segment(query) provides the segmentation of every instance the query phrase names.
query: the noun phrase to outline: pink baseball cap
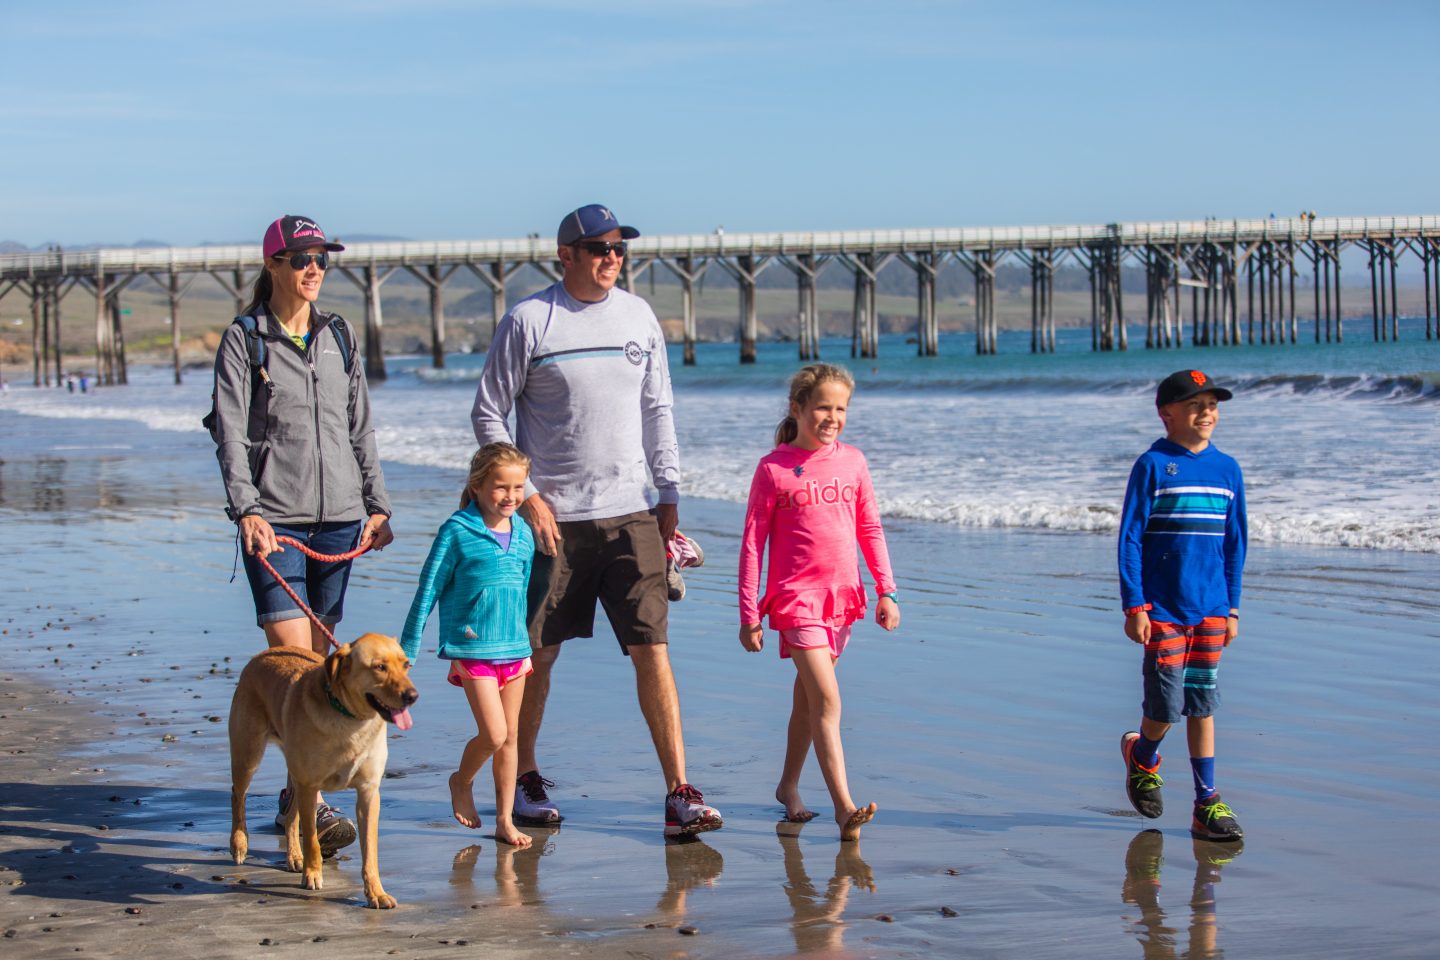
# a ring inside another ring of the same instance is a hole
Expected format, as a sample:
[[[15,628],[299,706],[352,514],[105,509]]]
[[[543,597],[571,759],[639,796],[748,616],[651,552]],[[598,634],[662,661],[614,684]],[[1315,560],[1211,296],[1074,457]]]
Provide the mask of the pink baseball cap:
[[[312,218],[294,215],[285,215],[271,223],[264,234],[263,243],[263,255],[267,259],[288,250],[323,245],[327,251],[343,251],[345,246],[327,240],[325,233]]]

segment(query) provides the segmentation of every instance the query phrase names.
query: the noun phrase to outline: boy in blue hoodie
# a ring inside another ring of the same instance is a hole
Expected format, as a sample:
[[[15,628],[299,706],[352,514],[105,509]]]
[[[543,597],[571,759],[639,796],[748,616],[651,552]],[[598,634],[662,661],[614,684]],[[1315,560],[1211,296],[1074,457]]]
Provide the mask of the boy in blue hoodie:
[[[1139,731],[1126,731],[1121,740],[1128,800],[1143,817],[1158,818],[1162,812],[1159,744],[1172,724],[1185,717],[1195,794],[1192,834],[1213,841],[1239,841],[1244,835],[1234,813],[1215,789],[1214,711],[1218,705],[1217,673],[1222,651],[1237,637],[1242,574],[1247,538],[1244,486],[1239,464],[1209,442],[1219,419],[1219,403],[1233,396],[1198,370],[1180,370],[1161,381],[1154,401],[1167,433],[1136,461],[1130,475],[1121,516],[1118,544],[1119,575],[1126,636],[1144,647],[1142,723]]]

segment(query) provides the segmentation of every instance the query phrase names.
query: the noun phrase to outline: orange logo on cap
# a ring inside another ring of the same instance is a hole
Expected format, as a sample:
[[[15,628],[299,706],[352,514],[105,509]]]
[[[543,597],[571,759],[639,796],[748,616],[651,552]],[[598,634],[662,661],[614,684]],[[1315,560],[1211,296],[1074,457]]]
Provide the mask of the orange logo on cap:
[[[1206,383],[1206,377],[1203,372],[1196,370],[1190,371],[1190,376],[1195,383],[1202,386]]]

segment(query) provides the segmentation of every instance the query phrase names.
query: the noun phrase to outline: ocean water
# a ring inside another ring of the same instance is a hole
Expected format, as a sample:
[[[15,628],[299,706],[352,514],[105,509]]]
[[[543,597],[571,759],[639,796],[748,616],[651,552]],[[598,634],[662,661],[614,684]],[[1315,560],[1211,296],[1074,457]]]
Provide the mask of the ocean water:
[[[1345,344],[1303,342],[1293,345],[1146,350],[1132,329],[1128,353],[1092,354],[1087,330],[1061,330],[1056,354],[1030,355],[1027,331],[1002,333],[998,356],[976,357],[968,335],[942,337],[940,357],[920,359],[902,336],[883,338],[877,360],[850,359],[848,341],[825,341],[823,358],[848,365],[858,379],[845,439],[866,451],[885,515],[969,527],[1046,529],[1108,534],[1115,529],[1126,477],[1135,458],[1162,432],[1151,401],[1156,381],[1174,370],[1196,366],[1237,392],[1224,406],[1214,442],[1239,460],[1246,474],[1252,541],[1440,552],[1440,488],[1434,459],[1440,435],[1440,341],[1426,341],[1422,322],[1409,320],[1396,344],[1371,342],[1368,321],[1350,321]],[[671,349],[685,495],[743,502],[755,462],[770,448],[774,427],[784,410],[787,378],[799,365],[794,344],[764,343],[757,364],[741,366],[735,344],[701,344],[695,367],[681,366],[678,346]],[[384,460],[459,472],[474,447],[468,415],[483,354],[450,356],[445,371],[433,371],[424,357],[389,358],[389,380],[372,391],[381,453]],[[32,417],[134,420],[156,430],[196,432],[209,401],[210,379],[205,370],[188,370],[185,384],[176,388],[167,369],[137,369],[128,388],[99,389],[87,396],[16,385],[0,398],[0,409]]]

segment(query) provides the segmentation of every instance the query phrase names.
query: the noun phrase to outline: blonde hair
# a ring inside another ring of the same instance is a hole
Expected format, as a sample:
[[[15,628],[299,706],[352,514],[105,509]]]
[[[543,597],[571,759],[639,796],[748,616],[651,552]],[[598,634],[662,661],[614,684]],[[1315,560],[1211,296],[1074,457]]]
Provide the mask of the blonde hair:
[[[474,501],[473,491],[484,483],[495,470],[501,467],[515,465],[523,467],[528,472],[530,464],[530,458],[511,443],[496,442],[484,445],[474,454],[470,463],[469,472],[459,503],[460,508],[464,509]]]
[[[798,435],[798,422],[789,409],[795,407],[805,409],[819,386],[831,382],[838,382],[853,394],[855,384],[852,374],[842,366],[825,363],[817,363],[804,366],[791,377],[789,388],[789,405],[786,415],[777,426],[775,434],[775,446],[793,442]]]

